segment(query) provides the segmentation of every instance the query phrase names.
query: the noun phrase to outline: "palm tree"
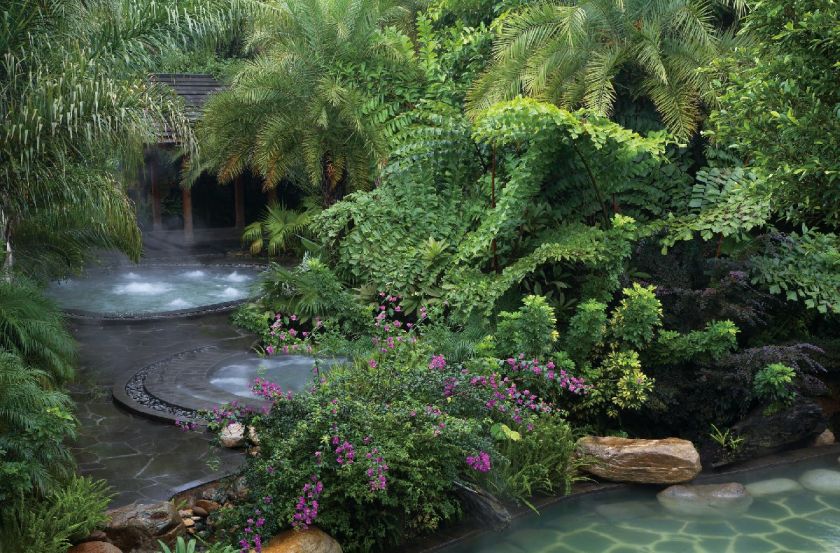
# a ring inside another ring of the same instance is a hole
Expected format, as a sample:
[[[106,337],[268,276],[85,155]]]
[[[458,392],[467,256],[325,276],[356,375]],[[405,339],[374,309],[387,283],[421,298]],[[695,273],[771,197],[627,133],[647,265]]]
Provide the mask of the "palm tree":
[[[314,217],[322,211],[321,206],[310,203],[303,211],[288,209],[282,204],[272,204],[267,207],[261,219],[250,224],[245,228],[242,238],[243,242],[249,243],[249,249],[252,254],[256,255],[265,250],[269,256],[276,256],[285,251],[295,249],[295,245],[299,246],[302,238],[306,238],[307,230]]]
[[[144,144],[154,141],[159,130],[165,126],[182,138],[186,149],[194,146],[190,130],[177,99],[165,89],[147,82],[147,74],[166,51],[210,43],[216,35],[224,32],[238,3],[219,0],[54,0],[10,0],[0,10],[0,117],[3,131],[0,135],[0,236],[4,248],[3,270],[8,280],[15,258],[17,238],[36,247],[30,253],[41,259],[52,252],[37,247],[39,243],[63,244],[57,256],[62,262],[78,261],[90,246],[118,247],[136,259],[140,250],[140,238],[132,206],[125,193],[121,176],[138,160]]]
[[[506,19],[494,47],[494,63],[471,90],[468,100],[469,111],[475,113],[500,100],[510,99],[522,93],[565,107],[584,107],[609,116],[624,82],[630,95],[651,100],[668,129],[679,138],[686,139],[696,131],[703,100],[712,97],[708,76],[700,70],[717,52],[720,37],[715,25],[718,4],[733,3],[714,0],[556,0],[532,5]],[[742,9],[741,0],[735,0],[736,8]]]
[[[413,52],[408,38],[389,24],[408,14],[408,10],[385,0],[296,0],[264,12],[256,21],[250,44],[259,54],[234,77],[231,88],[208,101],[201,129],[202,154],[205,162],[225,181],[233,179],[249,168],[265,178],[265,189],[274,189],[282,179],[300,184],[321,197],[323,205],[331,205],[353,188],[365,188],[370,182],[374,164],[385,156],[388,119],[395,107],[385,99],[386,91],[370,85],[366,72],[383,71],[387,74],[405,74],[412,66]]]

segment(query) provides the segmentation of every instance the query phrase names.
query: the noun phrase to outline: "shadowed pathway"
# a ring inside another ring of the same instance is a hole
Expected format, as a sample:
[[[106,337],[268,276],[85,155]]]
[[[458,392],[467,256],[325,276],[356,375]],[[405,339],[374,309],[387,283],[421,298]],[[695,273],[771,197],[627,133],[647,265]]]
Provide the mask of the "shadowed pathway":
[[[228,474],[237,468],[244,460],[242,453],[216,449],[210,445],[208,434],[183,432],[173,425],[156,422],[130,413],[116,406],[111,399],[111,387],[117,382],[124,382],[141,367],[157,360],[182,351],[211,344],[243,350],[247,348],[253,339],[229,324],[229,314],[214,314],[195,319],[113,324],[69,324],[79,344],[79,364],[77,381],[71,388],[80,422],[78,439],[72,448],[81,474],[106,479],[117,494],[111,506],[118,506],[139,500],[161,500],[190,485]]]

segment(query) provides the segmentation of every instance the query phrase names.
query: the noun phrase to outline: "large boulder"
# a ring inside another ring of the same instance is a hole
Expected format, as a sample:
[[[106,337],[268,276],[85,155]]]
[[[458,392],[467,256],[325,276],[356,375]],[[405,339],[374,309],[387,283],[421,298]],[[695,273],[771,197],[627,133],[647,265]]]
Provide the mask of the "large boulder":
[[[741,421],[732,428],[734,434],[743,440],[737,450],[727,455],[725,459],[715,464],[718,466],[737,461],[753,458],[800,445],[805,445],[826,429],[826,419],[820,406],[813,401],[799,396],[795,403],[788,408],[771,414],[765,413],[766,409],[760,407],[752,411]]]
[[[310,527],[309,529],[302,531],[291,530],[284,532],[273,538],[266,544],[262,546],[262,553],[342,553],[342,549],[336,540],[321,530],[315,527]]]
[[[119,548],[110,543],[101,541],[90,541],[88,542],[84,542],[73,547],[68,550],[67,553],[122,553]]]
[[[170,502],[162,502],[147,504],[136,503],[109,511],[110,521],[105,530],[106,535],[114,544],[126,553],[136,550],[157,549],[159,540],[169,544],[173,543],[177,537],[185,532],[185,528],[174,504]]]
[[[679,515],[706,517],[712,516],[725,517],[745,512],[751,505],[753,498],[741,483],[727,483],[725,484],[681,485],[670,486],[658,494],[657,498],[661,505],[669,511]]]
[[[672,484],[690,481],[698,475],[702,469],[698,452],[690,441],[674,438],[654,440],[613,437],[589,437],[580,438],[577,444],[577,452],[587,463],[584,470],[602,479],[619,482],[662,484]]]

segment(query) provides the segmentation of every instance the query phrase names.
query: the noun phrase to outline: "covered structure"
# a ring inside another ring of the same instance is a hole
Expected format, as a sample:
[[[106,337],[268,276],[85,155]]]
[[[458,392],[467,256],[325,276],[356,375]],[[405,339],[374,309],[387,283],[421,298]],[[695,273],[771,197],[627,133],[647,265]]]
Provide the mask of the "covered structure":
[[[135,199],[139,207],[138,219],[142,226],[158,235],[169,234],[176,230],[182,230],[181,241],[185,244],[195,243],[197,226],[203,233],[238,239],[248,219],[254,220],[258,211],[266,202],[259,182],[247,176],[240,176],[231,187],[219,186],[214,176],[203,174],[190,189],[178,186],[179,172],[185,160],[177,160],[177,142],[170,132],[163,131],[156,144],[148,148],[145,154],[144,172]],[[212,94],[225,87],[210,74],[197,74],[167,73],[150,75],[150,80],[170,87],[184,100],[187,116],[194,124],[201,116],[203,107]]]

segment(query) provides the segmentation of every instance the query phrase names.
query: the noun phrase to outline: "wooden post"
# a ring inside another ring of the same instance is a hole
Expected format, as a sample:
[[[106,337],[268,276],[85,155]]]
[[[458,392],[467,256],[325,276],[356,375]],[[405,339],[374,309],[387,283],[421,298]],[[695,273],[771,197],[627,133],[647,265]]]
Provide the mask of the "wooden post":
[[[161,199],[160,188],[157,177],[156,164],[157,159],[153,158],[149,165],[151,184],[151,199],[152,225],[153,230],[162,230]]]
[[[184,244],[192,244],[194,241],[193,220],[191,190],[190,188],[182,188],[183,217],[184,223]]]
[[[244,228],[245,224],[244,186],[242,176],[236,178],[234,185],[235,220],[235,228]]]

